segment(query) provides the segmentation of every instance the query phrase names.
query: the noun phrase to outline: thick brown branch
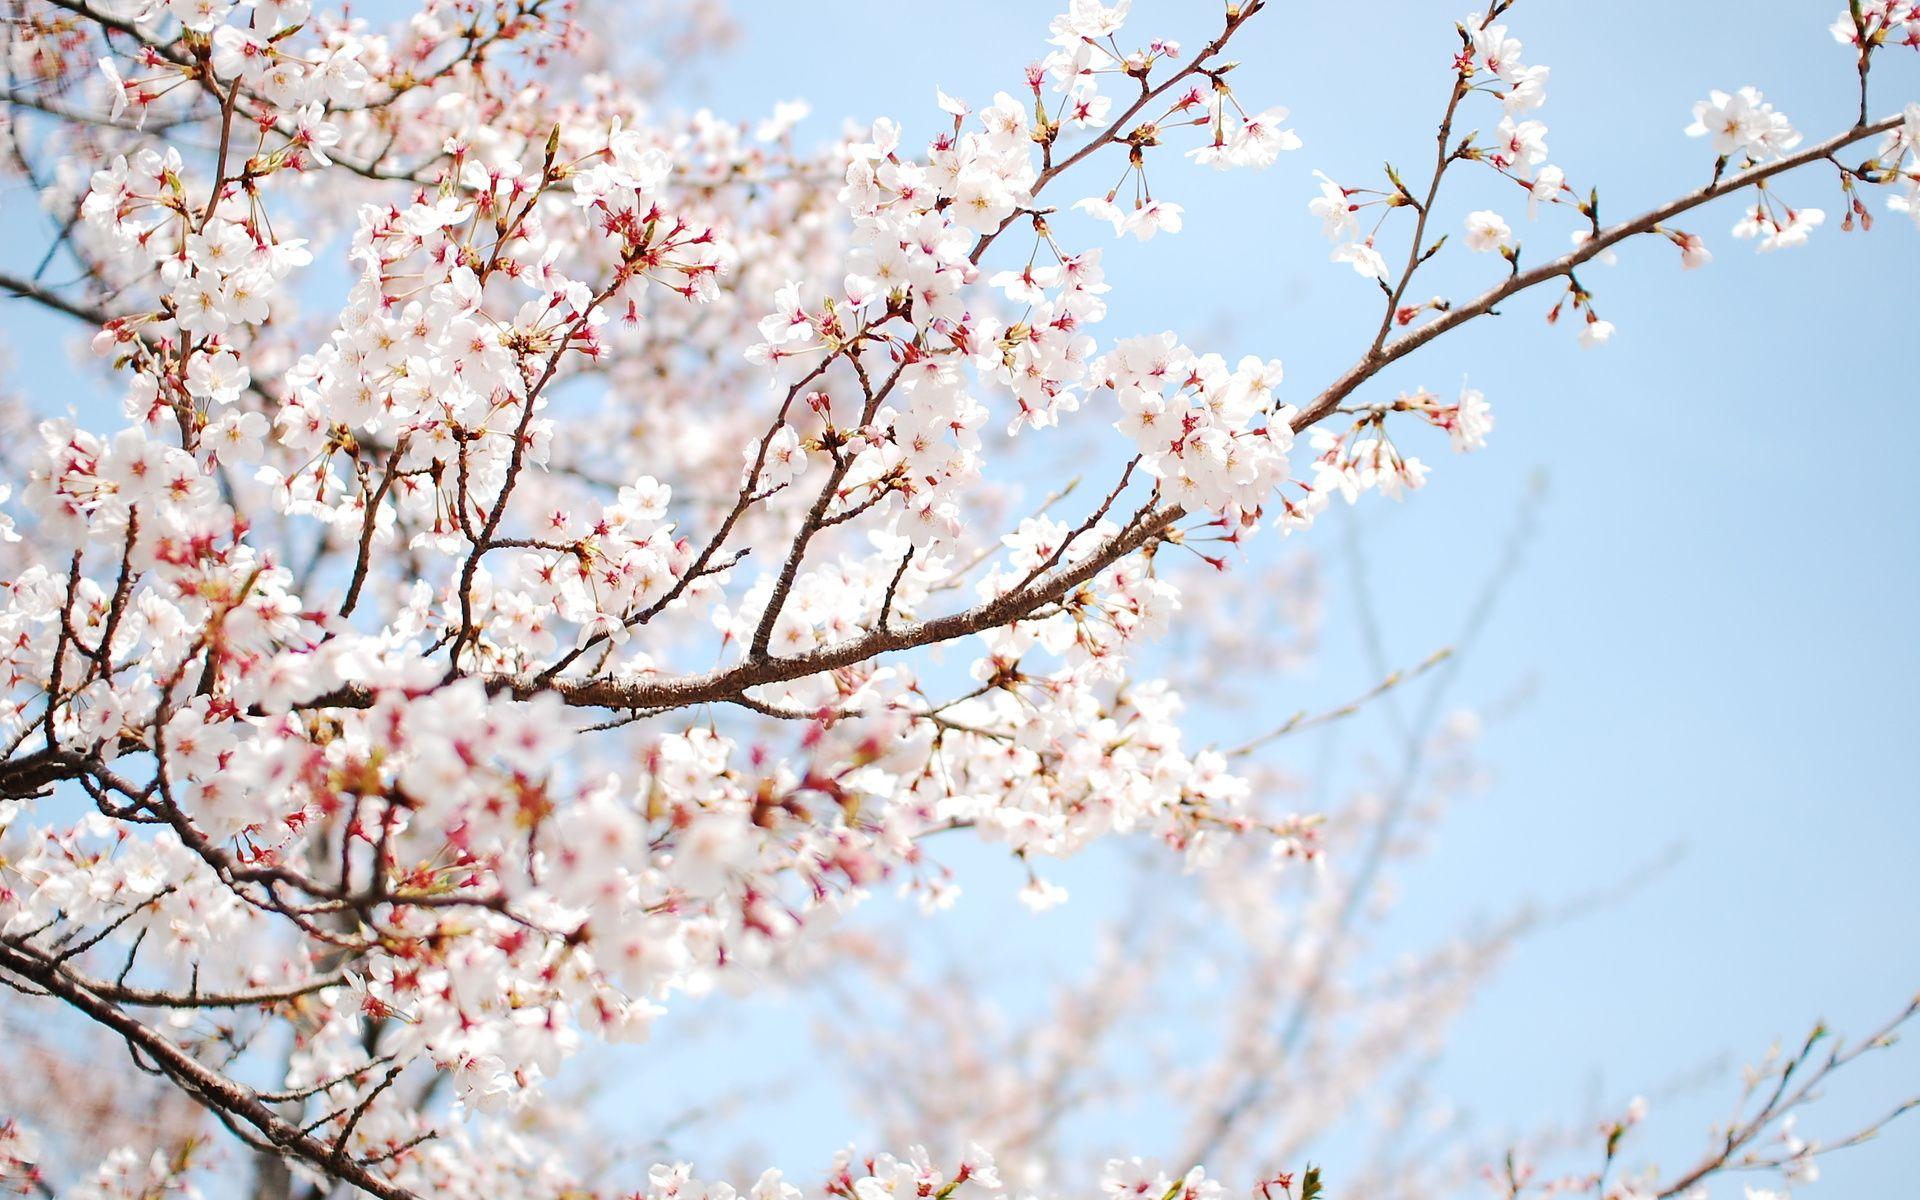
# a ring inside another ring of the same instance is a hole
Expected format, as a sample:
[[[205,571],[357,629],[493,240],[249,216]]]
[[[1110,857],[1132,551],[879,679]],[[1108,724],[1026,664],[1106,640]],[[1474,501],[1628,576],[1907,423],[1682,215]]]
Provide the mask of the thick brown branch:
[[[1187,514],[1179,505],[1150,510],[1076,564],[973,608],[910,625],[876,630],[795,656],[760,659],[700,674],[660,679],[619,680],[615,679],[557,680],[550,683],[518,676],[491,676],[487,681],[491,690],[525,696],[551,689],[570,705],[622,709],[672,709],[730,699],[753,687],[794,680],[860,663],[878,656],[946,642],[1016,622],[1059,600],[1113,564],[1165,536],[1172,525]],[[347,686],[304,703],[303,708],[370,707],[374,696],[364,688]]]
[[[335,1156],[333,1147],[284,1120],[250,1088],[208,1068],[168,1038],[99,995],[59,967],[12,946],[0,942],[0,970],[34,985],[117,1034],[200,1104],[223,1119],[250,1125],[279,1154],[303,1161],[382,1200],[417,1200],[415,1193],[395,1185],[357,1160]]]

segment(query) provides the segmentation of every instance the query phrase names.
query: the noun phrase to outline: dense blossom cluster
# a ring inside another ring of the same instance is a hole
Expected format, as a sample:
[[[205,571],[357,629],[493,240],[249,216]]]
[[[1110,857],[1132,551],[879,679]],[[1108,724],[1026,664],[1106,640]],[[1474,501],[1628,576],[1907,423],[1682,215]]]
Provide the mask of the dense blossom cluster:
[[[1038,61],[983,107],[939,92],[921,121],[875,120],[809,152],[796,148],[799,101],[749,122],[658,110],[587,16],[541,0],[429,0],[392,28],[296,0],[25,0],[5,36],[17,86],[5,131],[59,234],[48,254],[81,281],[68,290],[8,275],[10,289],[85,323],[119,415],[48,401],[0,490],[0,976],[125,1036],[139,1059],[308,1180],[382,1196],[570,1197],[591,1184],[533,1136],[564,1062],[591,1043],[640,1037],[669,1003],[790,968],[849,909],[884,887],[938,908],[956,894],[926,840],[964,829],[1024,862],[1035,908],[1064,898],[1038,865],[1116,835],[1145,834],[1194,869],[1322,858],[1319,824],[1275,807],[1240,758],[1182,729],[1183,693],[1145,650],[1250,537],[1305,530],[1332,500],[1416,490],[1430,471],[1388,429],[1425,425],[1461,452],[1482,448],[1494,421],[1482,392],[1370,394],[1381,368],[1528,286],[1561,286],[1590,346],[1611,335],[1575,271],[1629,237],[1664,235],[1693,267],[1711,259],[1701,239],[1662,222],[1606,226],[1547,154],[1546,67],[1527,63],[1498,6],[1463,21],[1437,166],[1426,188],[1321,186],[1310,206],[1344,261],[1387,293],[1378,338],[1339,384],[1289,398],[1280,360],[1191,349],[1175,332],[1097,338],[1112,292],[1100,240],[1179,234],[1186,211],[1164,195],[1166,159],[1261,170],[1302,145],[1280,107],[1243,106],[1227,45],[1266,5],[1236,0],[1203,45],[1134,32],[1127,1],[1071,0]],[[1841,173],[1853,223],[1871,186],[1920,223],[1920,104],[1812,148],[1751,88],[1709,95],[1691,127],[1721,158],[1715,181],[1674,213],[1739,190],[1754,206],[1735,232],[1769,249],[1803,242],[1824,214],[1774,199],[1770,174],[1879,137],[1878,158]],[[1563,258],[1523,260],[1507,213],[1466,215],[1464,249],[1507,260],[1504,278],[1476,297],[1410,299],[1446,171],[1464,162],[1585,219]],[[835,1200],[986,1200],[1007,1190],[985,1149],[840,1159],[824,1187]],[[145,1147],[119,1149],[70,1189],[78,1197],[196,1196],[198,1162]],[[1218,1200],[1218,1181],[1129,1160],[1108,1166],[1109,1196]],[[1911,4],[1859,4],[1834,32],[1860,55],[1920,38]],[[1066,447],[1094,455],[1105,477],[1017,509],[1025,464]],[[651,1200],[738,1200],[736,1189],[659,1166],[639,1193]],[[1479,962],[1467,952],[1384,1008],[1401,1025]],[[0,1123],[0,1184],[32,1179],[30,1132]],[[1490,100],[1499,116],[1483,136],[1451,137],[1457,111]],[[1078,197],[1092,161],[1121,168],[1119,184]],[[794,1200],[802,1193],[770,1171],[745,1196]],[[283,1062],[251,1051],[278,1031]]]

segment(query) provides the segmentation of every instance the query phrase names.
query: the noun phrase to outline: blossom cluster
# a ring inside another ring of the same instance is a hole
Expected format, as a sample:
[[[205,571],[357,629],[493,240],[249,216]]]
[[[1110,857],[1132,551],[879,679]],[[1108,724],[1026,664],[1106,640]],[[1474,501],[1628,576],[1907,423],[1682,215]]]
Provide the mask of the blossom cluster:
[[[0,973],[114,1028],[159,1073],[310,1175],[382,1196],[572,1196],[580,1178],[516,1130],[549,1115],[562,1065],[590,1044],[641,1037],[669,1004],[793,971],[845,914],[882,889],[940,908],[958,891],[928,844],[961,829],[1021,862],[1036,909],[1064,898],[1044,863],[1123,835],[1156,841],[1184,866],[1322,859],[1317,824],[1258,789],[1242,757],[1196,735],[1156,641],[1208,602],[1259,531],[1303,532],[1332,500],[1416,490],[1430,469],[1394,432],[1481,449],[1494,423],[1482,392],[1372,394],[1379,370],[1528,285],[1561,285],[1590,345],[1612,334],[1576,272],[1632,235],[1663,235],[1696,267],[1711,255],[1678,228],[1606,227],[1547,159],[1546,79],[1492,9],[1461,24],[1441,163],[1426,187],[1323,184],[1311,207],[1345,261],[1388,294],[1377,337],[1340,384],[1292,396],[1279,358],[1197,350],[1175,332],[1100,336],[1124,281],[1094,239],[1180,234],[1180,164],[1264,170],[1301,145],[1281,108],[1243,103],[1227,44],[1266,4],[1236,0],[1198,48],[1132,29],[1128,1],[1070,0],[1038,59],[981,107],[936,90],[918,126],[885,116],[801,149],[803,102],[745,121],[655,104],[584,12],[538,0],[427,0],[391,27],[298,0],[31,1],[8,46],[21,91],[7,128],[78,282],[9,279],[8,288],[84,325],[118,415],[50,399],[0,460]],[[1441,175],[1455,161],[1486,168],[1534,212],[1564,205],[1587,219],[1567,257],[1535,268],[1496,208],[1466,217],[1465,249],[1507,260],[1507,280],[1478,297],[1413,299],[1411,276],[1436,253]],[[1695,117],[1755,206],[1737,231],[1770,248],[1798,243],[1822,218],[1746,178],[1809,155],[1787,121],[1750,88],[1703,101]],[[970,1150],[950,1169],[923,1154],[838,1163],[826,1191],[837,1200],[980,1199],[1003,1191],[991,1158]],[[1883,137],[1877,161],[1842,174],[1920,221],[1920,108],[1845,137]],[[144,1148],[110,1157],[76,1195],[191,1194],[194,1164]],[[1108,1193],[1215,1200],[1215,1180],[1120,1161]],[[1098,479],[1032,504],[1020,485],[1062,455],[1088,458]],[[1912,27],[1910,4],[1862,5],[1861,56]],[[648,1197],[735,1200],[736,1190],[661,1167]],[[1501,116],[1487,136],[1448,140],[1457,108],[1491,99]],[[1397,274],[1375,241],[1398,211],[1418,222]],[[0,1172],[32,1160],[19,1132],[0,1124]],[[1120,183],[1086,195],[1084,163],[1120,171]],[[747,1190],[754,1200],[795,1200],[774,1174]]]

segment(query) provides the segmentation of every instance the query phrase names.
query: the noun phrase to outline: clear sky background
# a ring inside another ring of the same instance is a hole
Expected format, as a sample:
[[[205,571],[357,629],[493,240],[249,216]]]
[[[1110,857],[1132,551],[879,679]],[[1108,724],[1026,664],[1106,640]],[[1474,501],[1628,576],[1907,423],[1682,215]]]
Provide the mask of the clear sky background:
[[[1833,173],[1805,172],[1781,194],[1831,214],[1809,248],[1761,257],[1729,235],[1737,210],[1725,202],[1685,225],[1707,237],[1719,260],[1685,275],[1664,241],[1627,248],[1620,267],[1582,273],[1619,333],[1610,349],[1581,352],[1570,328],[1548,329],[1538,297],[1444,340],[1384,379],[1382,389],[1472,382],[1492,399],[1500,423],[1486,452],[1461,459],[1408,435],[1436,468],[1429,488],[1402,506],[1371,500],[1359,513],[1391,662],[1410,663],[1451,640],[1537,471],[1549,482],[1526,559],[1457,684],[1461,702],[1492,706],[1521,688],[1529,697],[1486,738],[1492,787],[1445,823],[1432,858],[1399,878],[1410,903],[1392,928],[1408,949],[1427,945],[1476,917],[1607,885],[1675,845],[1680,864],[1606,909],[1531,939],[1465,1017],[1435,1079],[1488,1129],[1520,1129],[1719,1067],[1711,1085],[1670,1103],[1645,1142],[1671,1167],[1694,1153],[1736,1085],[1737,1066],[1820,1017],[1862,1032],[1920,988],[1920,718],[1916,588],[1920,583],[1920,510],[1905,457],[1916,443],[1912,320],[1920,293],[1920,232],[1891,215],[1870,236],[1843,235]],[[1343,181],[1375,180],[1383,158],[1424,174],[1448,77],[1454,7],[1418,0],[1349,5],[1280,2],[1235,41],[1236,86],[1248,104],[1285,103],[1306,146],[1265,173],[1167,175],[1162,191],[1188,208],[1184,233],[1107,254],[1116,301],[1100,338],[1177,328],[1199,348],[1282,357],[1297,401],[1348,365],[1377,321],[1377,294],[1335,264],[1306,209],[1316,167]],[[1551,155],[1617,219],[1706,181],[1712,153],[1680,132],[1707,89],[1757,85],[1812,138],[1851,123],[1851,57],[1825,31],[1842,4],[1781,0],[1738,6],[1647,0],[1581,5],[1534,0],[1509,18],[1531,61],[1550,64]],[[816,107],[798,137],[826,136],[840,119],[892,115],[923,135],[936,119],[934,86],[984,104],[1042,50],[1051,2],[999,0],[944,4],[843,0],[825,6],[741,1],[742,43],[701,95],[719,111],[743,116],[798,95]],[[1308,535],[1330,570],[1326,652],[1309,678],[1279,680],[1265,698],[1275,716],[1354,695],[1368,684],[1336,522]],[[1831,1160],[1813,1194],[1852,1198],[1909,1195],[1920,1164],[1920,1124]],[[758,1140],[780,1163],[807,1164],[864,1129],[830,1091],[820,1103],[769,1102]],[[1906,1049],[1860,1071],[1801,1132],[1832,1134],[1920,1089],[1920,1058]],[[1136,0],[1129,30],[1203,42],[1218,26],[1214,0]],[[975,885],[940,934],[964,946],[1004,937],[1014,911],[988,882]],[[1073,957],[1082,917],[1060,913],[1013,933],[1015,960]],[[1450,219],[1489,202],[1506,211],[1535,255],[1565,248],[1566,220],[1526,226],[1511,195],[1462,189]],[[1880,68],[1875,114],[1920,97],[1920,56],[1907,53]],[[736,1029],[742,1064],[772,1050],[777,1011]],[[1092,224],[1060,217],[1068,244],[1102,244]],[[1458,295],[1486,274],[1437,272]],[[1055,200],[1098,192],[1103,175]]]
[[[1676,1102],[1656,1142],[1670,1166],[1695,1151],[1739,1064],[1822,1015],[1840,1030],[1863,1031],[1920,988],[1920,635],[1920,504],[1915,497],[1914,317],[1920,296],[1920,231],[1889,215],[1871,236],[1842,235],[1832,173],[1803,172],[1783,194],[1831,214],[1810,247],[1761,258],[1728,235],[1736,210],[1725,204],[1690,222],[1719,256],[1711,269],[1682,274],[1669,246],[1651,241],[1582,276],[1619,332],[1612,348],[1588,353],[1539,318],[1549,300],[1523,298],[1389,373],[1381,390],[1471,381],[1492,399],[1499,423],[1486,452],[1460,459],[1415,434],[1404,441],[1436,466],[1429,488],[1402,506],[1370,499],[1359,512],[1390,661],[1409,664],[1451,640],[1536,473],[1549,487],[1525,561],[1458,682],[1459,701],[1490,706],[1523,688],[1528,700],[1491,728],[1484,749],[1493,784],[1447,821],[1430,859],[1400,877],[1410,904],[1391,936],[1421,948],[1475,918],[1604,886],[1678,844],[1680,864],[1622,901],[1529,941],[1461,1022],[1435,1081],[1492,1130],[1655,1089],[1725,1055],[1723,1083]],[[1115,302],[1100,339],[1178,328],[1200,349],[1283,357],[1298,401],[1350,363],[1377,321],[1378,294],[1328,257],[1307,204],[1316,167],[1343,181],[1374,181],[1383,158],[1425,173],[1459,10],[1426,0],[1274,5],[1235,43],[1236,85],[1248,102],[1287,104],[1306,147],[1263,174],[1169,173],[1159,189],[1188,208],[1185,233],[1108,253]],[[1769,0],[1736,6],[1667,0],[1526,0],[1510,20],[1533,62],[1550,64],[1551,157],[1618,218],[1706,180],[1712,153],[1680,133],[1707,89],[1758,85],[1812,137],[1851,122],[1850,57],[1825,33],[1842,0]],[[735,0],[744,40],[690,95],[731,116],[752,117],[796,95],[816,106],[798,139],[826,138],[842,119],[894,115],[920,136],[934,126],[933,87],[985,104],[1042,51],[1052,0],[835,0],[828,4]],[[1276,716],[1348,698],[1372,683],[1353,620],[1338,521],[1308,535],[1330,570],[1325,652],[1309,675],[1278,680],[1261,699]],[[757,1145],[802,1179],[865,1127],[830,1085],[809,1085],[758,1111]],[[726,1053],[659,1047],[637,1061],[635,1114],[657,1081],[683,1068],[711,1078],[764,1075],[781,1015],[753,1005],[731,1016]],[[1829,1163],[1817,1194],[1848,1200],[1911,1195],[1920,1165],[1920,1119]],[[1920,1089],[1920,1056],[1906,1051],[1860,1070],[1809,1133],[1835,1133]],[[1073,956],[1108,861],[1080,867],[1069,911],[1017,926],[1015,956]],[[1003,934],[1014,876],[982,882],[926,936],[958,946]],[[1200,43],[1218,27],[1218,0],[1137,0],[1129,29]],[[27,349],[50,325],[14,306],[2,311],[22,387],[69,379],[64,357]],[[1566,247],[1566,220],[1523,226],[1511,195],[1465,188],[1451,214],[1497,201],[1537,255]],[[1875,114],[1920,96],[1920,56],[1905,53],[1882,68]],[[1092,223],[1061,217],[1068,244],[1105,244]],[[1487,274],[1437,270],[1433,282],[1461,294]],[[1063,189],[1062,200],[1102,190],[1105,176]]]

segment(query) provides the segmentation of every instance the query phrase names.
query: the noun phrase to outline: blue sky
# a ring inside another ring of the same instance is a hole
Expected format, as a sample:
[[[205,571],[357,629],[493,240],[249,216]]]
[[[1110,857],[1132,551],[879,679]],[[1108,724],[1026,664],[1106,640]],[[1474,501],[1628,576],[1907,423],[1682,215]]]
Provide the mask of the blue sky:
[[[1727,235],[1736,213],[1725,204],[1692,222],[1719,256],[1711,269],[1684,274],[1664,242],[1626,250],[1620,267],[1583,276],[1620,332],[1608,350],[1585,353],[1528,298],[1417,355],[1381,383],[1451,390],[1465,377],[1493,400],[1499,423],[1486,452],[1461,459],[1421,442],[1436,471],[1429,488],[1402,506],[1373,500],[1358,510],[1390,661],[1412,663],[1449,641],[1537,473],[1549,484],[1523,564],[1456,686],[1461,703],[1492,704],[1522,688],[1529,698],[1488,732],[1492,788],[1449,818],[1429,860],[1399,876],[1408,905],[1390,936],[1418,948],[1475,918],[1609,884],[1674,845],[1681,863],[1623,901],[1530,941],[1465,1018],[1435,1080],[1493,1130],[1652,1089],[1723,1054],[1738,1064],[1823,1015],[1840,1030],[1862,1030],[1920,987],[1919,641],[1913,623],[1920,580],[1920,512],[1904,457],[1920,437],[1910,361],[1920,233],[1891,216],[1871,236],[1841,235],[1832,176],[1810,171],[1784,194],[1832,214],[1809,248],[1761,258]],[[1306,147],[1262,175],[1171,174],[1160,188],[1188,208],[1183,234],[1109,252],[1115,303],[1101,339],[1178,328],[1200,348],[1284,358],[1294,400],[1338,374],[1370,335],[1379,300],[1344,267],[1332,265],[1306,206],[1315,167],[1345,181],[1374,180],[1382,158],[1425,171],[1457,12],[1428,0],[1302,5],[1280,1],[1236,43],[1236,86],[1254,102],[1287,104]],[[1758,85],[1812,137],[1850,121],[1850,60],[1824,31],[1841,1],[1718,5],[1632,0],[1593,6],[1526,0],[1511,19],[1532,60],[1549,64],[1552,157],[1618,217],[1706,179],[1712,156],[1680,133],[1706,89]],[[947,4],[844,0],[826,6],[738,0],[744,40],[696,95],[723,113],[749,118],[794,95],[816,106],[799,139],[827,136],[840,118],[894,115],[922,133],[934,123],[933,87],[985,103],[1042,50],[1051,2],[1000,0]],[[1339,522],[1309,535],[1329,568],[1331,613],[1324,655],[1308,676],[1277,681],[1261,698],[1278,715],[1345,699],[1373,683],[1353,620]],[[801,1177],[864,1127],[845,1104],[771,1105],[757,1143]],[[1823,1195],[1892,1196],[1920,1166],[1920,1124],[1829,1162]],[[1862,1069],[1811,1130],[1834,1133],[1914,1091],[1920,1060],[1904,1052]],[[1219,20],[1214,0],[1137,0],[1131,28],[1202,42]],[[977,883],[941,936],[960,944],[1002,929],[1016,877]],[[22,386],[50,386],[70,376],[64,356],[28,349],[45,326],[9,307],[4,318]],[[1675,1103],[1655,1144],[1671,1164],[1696,1148],[1725,1091],[1717,1087]],[[698,1072],[747,1077],[774,1040],[767,1012],[740,1014],[731,1058],[695,1050]],[[1020,925],[1009,953],[1036,959],[1070,944],[1091,913]],[[1920,56],[1884,68],[1875,112],[1920,96]],[[1544,220],[1519,232],[1543,251],[1564,247],[1567,225]],[[1463,187],[1453,214],[1496,201],[1520,224],[1510,197]],[[1063,217],[1068,242],[1103,244],[1096,225]],[[1088,908],[1101,892],[1097,861],[1075,883]],[[1441,269],[1434,283],[1464,291],[1480,274]],[[661,1073],[687,1057],[666,1046],[641,1069]]]

